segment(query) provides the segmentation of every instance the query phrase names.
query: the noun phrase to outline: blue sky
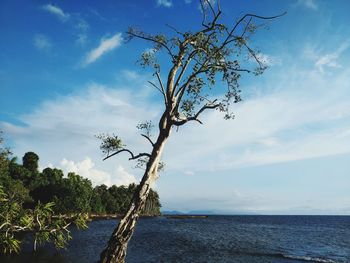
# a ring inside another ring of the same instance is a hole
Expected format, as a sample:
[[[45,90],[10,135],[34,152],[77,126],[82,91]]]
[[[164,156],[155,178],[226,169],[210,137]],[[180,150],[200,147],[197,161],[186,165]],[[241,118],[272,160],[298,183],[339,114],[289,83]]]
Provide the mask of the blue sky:
[[[236,120],[225,122],[217,112],[208,112],[202,119],[205,125],[190,124],[173,133],[164,153],[166,166],[155,186],[161,197],[163,210],[212,210],[218,213],[307,214],[350,214],[350,19],[348,15],[349,1],[294,0],[286,1],[221,1],[224,23],[231,24],[246,12],[270,16],[286,11],[287,15],[268,24],[268,28],[259,30],[252,41],[270,67],[261,77],[243,76],[241,80],[243,101],[235,106]],[[162,104],[156,90],[146,84],[152,77],[152,72],[142,69],[135,63],[141,53],[151,46],[138,40],[125,44],[125,32],[130,25],[151,33],[172,33],[166,23],[182,30],[195,30],[200,27],[201,15],[196,1],[183,0],[113,1],[36,1],[2,0],[0,6],[0,129],[4,131],[7,142],[17,157],[28,151],[39,153],[41,167],[54,166],[89,177],[95,184],[125,184],[138,181],[143,173],[122,155],[102,163],[98,140],[93,136],[102,132],[117,133],[131,147],[140,151],[148,150],[148,146],[135,127],[140,122],[147,120],[156,121],[162,110]],[[162,66],[165,70],[170,65],[162,59]]]

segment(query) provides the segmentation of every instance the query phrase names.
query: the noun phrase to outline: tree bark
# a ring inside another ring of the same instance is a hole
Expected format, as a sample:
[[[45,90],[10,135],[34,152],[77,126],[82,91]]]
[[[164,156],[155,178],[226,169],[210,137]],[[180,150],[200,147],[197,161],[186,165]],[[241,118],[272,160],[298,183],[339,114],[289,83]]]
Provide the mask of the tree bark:
[[[165,144],[169,136],[171,127],[166,119],[165,114],[163,114],[159,127],[160,131],[158,138],[154,146],[149,160],[146,167],[144,175],[133,197],[128,210],[115,229],[110,238],[107,246],[101,254],[100,257],[100,263],[124,263],[126,255],[128,243],[134,232],[137,221],[142,210],[145,206],[146,200],[151,188],[151,186],[156,180],[159,161]]]

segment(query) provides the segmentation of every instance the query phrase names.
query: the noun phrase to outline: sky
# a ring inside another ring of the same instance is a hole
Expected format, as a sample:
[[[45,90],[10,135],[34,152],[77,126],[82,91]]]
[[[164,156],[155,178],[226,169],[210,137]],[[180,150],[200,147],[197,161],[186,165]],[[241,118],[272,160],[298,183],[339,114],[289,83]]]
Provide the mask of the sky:
[[[247,12],[267,16],[288,12],[285,16],[272,21],[258,31],[251,40],[269,67],[262,76],[244,75],[240,78],[243,101],[233,106],[235,120],[225,121],[218,112],[206,112],[202,118],[203,125],[191,123],[173,132],[164,152],[163,159],[166,165],[154,187],[159,193],[163,211],[209,211],[221,214],[350,214],[350,34],[349,1],[295,0],[284,1],[270,0],[222,0],[223,23],[231,25]],[[168,24],[183,31],[200,29],[201,15],[197,0],[155,0],[47,1],[1,0],[0,5],[0,126],[7,144],[20,161],[25,152],[33,151],[40,156],[40,168],[57,167],[67,172],[72,171],[90,179],[95,184],[127,184],[140,181],[143,172],[127,160],[128,155],[120,155],[104,161],[95,134],[114,133],[121,137],[128,146],[138,152],[149,151],[149,146],[136,128],[138,123],[150,120],[156,123],[164,107],[159,93],[146,82],[154,78],[151,71],[143,69],[136,63],[142,52],[152,47],[148,43],[134,40],[127,43],[125,33],[130,25],[151,33],[174,34]],[[169,61],[161,60],[164,80]]]

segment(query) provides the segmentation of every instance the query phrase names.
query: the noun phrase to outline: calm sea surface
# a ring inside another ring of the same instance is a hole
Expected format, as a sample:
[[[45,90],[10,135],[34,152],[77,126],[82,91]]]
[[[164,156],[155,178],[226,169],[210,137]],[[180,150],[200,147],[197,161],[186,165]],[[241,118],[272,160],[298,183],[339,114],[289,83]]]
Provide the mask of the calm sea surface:
[[[281,262],[289,263],[298,262],[350,262],[350,216],[210,216],[205,219],[167,219],[163,217],[144,219],[140,219],[134,236],[129,246],[127,258],[127,263],[166,262]],[[96,262],[100,253],[107,241],[116,223],[115,220],[92,221],[88,230],[82,231],[73,230],[73,239],[70,243],[67,250],[56,251],[50,245],[43,248],[34,255],[29,252],[29,246],[25,246],[25,250],[21,255],[9,258],[0,257],[0,262],[26,262],[75,263]]]

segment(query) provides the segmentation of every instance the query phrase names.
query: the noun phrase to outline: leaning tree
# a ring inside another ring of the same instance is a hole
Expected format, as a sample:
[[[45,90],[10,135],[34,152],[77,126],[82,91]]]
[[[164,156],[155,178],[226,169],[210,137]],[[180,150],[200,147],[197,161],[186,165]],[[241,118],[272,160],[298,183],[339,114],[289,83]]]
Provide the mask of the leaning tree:
[[[258,27],[257,20],[269,20],[282,16],[280,15],[267,17],[254,14],[245,14],[231,25],[227,25],[221,22],[222,13],[219,0],[214,7],[211,0],[201,0],[200,4],[203,17],[200,30],[194,32],[190,31],[183,32],[170,26],[172,36],[160,34],[154,35],[130,27],[126,33],[129,40],[136,38],[152,43],[153,47],[141,55],[140,62],[141,66],[153,68],[155,81],[149,83],[160,92],[164,105],[164,111],[160,117],[158,125],[159,130],[157,139],[153,141],[150,135],[152,124],[148,122],[140,124],[137,128],[145,132],[141,134],[151,145],[151,152],[135,153],[128,148],[117,135],[102,135],[98,137],[102,139],[101,148],[106,155],[105,160],[122,152],[130,154],[129,160],[136,160],[139,165],[144,165],[145,169],[142,179],[132,199],[128,210],[112,234],[106,247],[100,256],[100,262],[124,262],[128,243],[133,233],[141,211],[144,207],[151,186],[157,178],[157,172],[162,167],[161,156],[165,145],[173,129],[193,121],[203,124],[199,117],[207,110],[217,110],[223,113],[226,120],[234,117],[230,108],[232,104],[241,101],[239,83],[241,75],[250,73],[256,75],[262,74],[267,67],[258,51],[251,46],[250,39]],[[161,53],[166,55],[171,66],[167,73],[165,81],[161,76],[161,66],[157,59]]]

